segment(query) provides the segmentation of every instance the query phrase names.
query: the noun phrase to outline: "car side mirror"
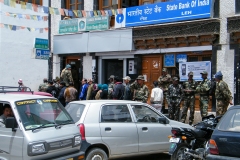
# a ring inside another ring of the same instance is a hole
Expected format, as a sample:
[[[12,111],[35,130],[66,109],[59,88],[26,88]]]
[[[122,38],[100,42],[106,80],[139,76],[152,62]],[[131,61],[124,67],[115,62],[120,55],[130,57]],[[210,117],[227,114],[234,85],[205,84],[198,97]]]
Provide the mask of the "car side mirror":
[[[16,129],[14,129],[18,127],[15,117],[7,117],[6,122],[5,120],[5,124],[6,128],[12,128],[12,132],[13,130],[15,133]]]
[[[159,123],[164,124],[168,124],[169,122],[166,117],[161,117],[158,119]]]

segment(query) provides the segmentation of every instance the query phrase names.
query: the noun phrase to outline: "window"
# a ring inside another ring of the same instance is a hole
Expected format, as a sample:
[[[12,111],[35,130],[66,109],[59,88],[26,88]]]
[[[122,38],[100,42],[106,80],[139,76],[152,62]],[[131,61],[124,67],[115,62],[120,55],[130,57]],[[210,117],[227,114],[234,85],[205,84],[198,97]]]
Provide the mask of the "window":
[[[101,10],[113,9],[117,9],[120,8],[120,4],[121,0],[101,0],[100,2],[99,0],[99,5]]]
[[[140,0],[139,3],[140,1],[140,5],[145,5],[155,3],[163,2],[174,1],[172,0]]]
[[[136,117],[137,121],[137,122],[144,123],[159,123],[158,120],[160,116],[161,118],[161,116],[148,107],[143,105],[132,105],[132,108]]]
[[[66,109],[73,119],[75,123],[80,120],[80,119],[85,108],[85,105],[81,104],[76,104],[73,103],[69,104],[67,107],[66,105]]]
[[[239,12],[240,14],[240,1],[239,0],[235,0],[235,7],[237,15]]]
[[[42,5],[42,0],[24,0],[24,2],[32,3],[33,4]]]
[[[229,131],[240,132],[240,109],[233,109],[235,110],[231,110],[228,112],[226,114],[221,120],[219,123],[219,125],[218,129],[224,131]]]
[[[132,122],[131,116],[128,108],[127,105],[106,105],[108,106],[104,106],[102,107],[101,118],[101,122],[109,122],[107,123],[112,122]]]
[[[67,6],[67,9],[76,10],[84,10],[84,0],[66,0],[67,4],[66,2]]]

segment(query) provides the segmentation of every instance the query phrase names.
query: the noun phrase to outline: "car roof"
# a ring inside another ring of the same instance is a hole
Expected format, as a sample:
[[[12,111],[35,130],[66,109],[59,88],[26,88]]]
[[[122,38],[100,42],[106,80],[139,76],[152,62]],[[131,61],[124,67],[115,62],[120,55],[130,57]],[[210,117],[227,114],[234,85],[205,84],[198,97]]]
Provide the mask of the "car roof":
[[[141,102],[126,100],[85,100],[83,101],[73,101],[69,103],[79,103],[83,104],[96,103],[104,104],[109,103],[114,104],[115,103],[119,103],[117,104],[121,103],[136,104],[144,104]]]
[[[13,102],[23,100],[33,99],[44,98],[54,98],[52,97],[43,96],[37,95],[19,94],[8,94],[0,93],[0,101],[6,101]]]

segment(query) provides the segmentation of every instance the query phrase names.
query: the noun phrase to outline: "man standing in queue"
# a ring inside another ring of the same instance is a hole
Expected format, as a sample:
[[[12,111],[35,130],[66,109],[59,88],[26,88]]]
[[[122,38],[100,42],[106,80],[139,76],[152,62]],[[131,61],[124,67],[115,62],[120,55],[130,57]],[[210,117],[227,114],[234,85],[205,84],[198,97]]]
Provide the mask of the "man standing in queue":
[[[169,74],[167,74],[167,68],[163,68],[162,71],[162,75],[158,78],[158,82],[159,86],[163,91],[163,97],[164,95],[163,100],[162,109],[162,113],[165,113],[165,109],[166,97],[169,85],[170,85],[171,81],[171,75]]]
[[[232,95],[228,87],[227,83],[222,80],[223,75],[222,75],[221,71],[220,71],[215,74],[216,85],[215,96],[217,100],[216,112],[216,116],[220,115],[224,115],[227,110],[229,104],[232,105],[233,105],[232,100]]]
[[[200,94],[200,108],[201,116],[202,118],[208,115],[208,110],[209,96],[209,92],[211,88],[211,81],[207,79],[208,73],[205,71],[204,71],[200,73],[202,75],[202,79],[203,79],[198,85],[196,89],[196,92]]]
[[[194,80],[193,79],[193,72],[189,72],[188,75],[188,81],[184,82],[183,84],[184,100],[184,105],[183,105],[181,121],[182,123],[186,123],[185,122],[187,115],[188,108],[190,108],[189,123],[189,125],[193,125],[192,124],[194,120],[195,104],[195,91],[197,86],[197,82]]]
[[[177,77],[173,77],[173,83],[169,85],[167,93],[167,97],[166,97],[168,104],[168,108],[169,118],[173,120],[179,121],[180,104],[183,96],[183,90],[182,85],[178,83],[178,79]]]
[[[145,80],[143,75],[139,75],[136,79],[136,82],[132,83],[130,87],[131,89],[132,91],[133,89],[133,100],[135,101],[139,101],[145,103],[146,103],[149,95],[149,91],[147,86],[144,83]]]

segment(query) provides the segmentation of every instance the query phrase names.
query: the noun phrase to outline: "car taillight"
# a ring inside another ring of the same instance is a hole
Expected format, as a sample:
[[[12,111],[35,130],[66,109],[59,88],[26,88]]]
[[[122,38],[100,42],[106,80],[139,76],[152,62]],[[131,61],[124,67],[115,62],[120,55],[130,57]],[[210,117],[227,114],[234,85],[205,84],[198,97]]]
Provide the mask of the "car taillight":
[[[218,148],[216,142],[212,139],[210,139],[209,144],[210,154],[218,155],[219,153]]]
[[[180,133],[179,130],[173,129],[171,130],[172,134],[176,136]]]
[[[78,125],[80,132],[82,140],[86,140],[85,135],[85,128],[84,124],[78,124]]]

